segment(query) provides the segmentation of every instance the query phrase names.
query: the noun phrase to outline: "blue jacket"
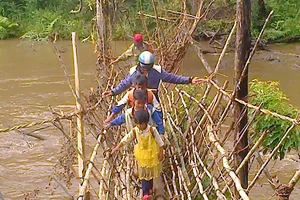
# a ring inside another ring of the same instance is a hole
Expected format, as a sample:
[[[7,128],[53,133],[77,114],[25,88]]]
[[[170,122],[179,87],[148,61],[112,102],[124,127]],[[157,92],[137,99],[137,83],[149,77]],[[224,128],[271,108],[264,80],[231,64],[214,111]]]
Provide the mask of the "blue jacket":
[[[149,89],[158,89],[161,81],[164,82],[179,84],[186,84],[191,82],[190,78],[185,76],[182,76],[166,72],[160,65],[154,65],[152,69],[149,71],[147,76],[148,78],[148,83],[147,85]],[[118,84],[117,87],[112,90],[114,96],[120,94],[130,87],[134,81],[135,77],[136,76],[143,73],[139,70],[139,66],[135,66],[130,69],[129,75]]]
[[[125,106],[125,104],[120,104],[122,105],[117,105],[113,107],[112,112],[117,115],[118,114],[122,111]],[[155,110],[156,113],[157,111],[158,116],[162,119],[163,118],[163,114],[162,111]]]
[[[150,114],[151,112],[151,116],[157,127],[159,134],[162,135],[164,134],[164,129],[162,117],[153,107],[152,105],[148,104],[147,103],[147,108],[149,112]],[[121,124],[125,123],[125,115],[123,112],[123,114],[119,116],[112,120],[109,124],[111,126],[121,125]],[[131,116],[132,120],[132,123],[134,123],[133,120],[133,115]],[[152,120],[149,120],[150,123]],[[134,109],[133,107],[132,109]]]

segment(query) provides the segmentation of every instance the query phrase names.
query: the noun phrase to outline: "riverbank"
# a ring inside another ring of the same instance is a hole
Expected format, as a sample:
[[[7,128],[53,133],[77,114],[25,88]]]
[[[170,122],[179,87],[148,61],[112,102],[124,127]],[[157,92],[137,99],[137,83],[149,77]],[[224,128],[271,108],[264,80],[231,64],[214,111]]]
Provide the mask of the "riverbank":
[[[42,40],[65,39],[69,39],[72,31],[76,31],[80,39],[94,40],[96,33],[94,29],[94,16],[95,6],[94,2],[89,3],[85,2],[81,4],[66,0],[62,2],[56,0],[49,2],[32,1],[26,0],[21,2],[17,1],[8,2],[0,2],[0,39],[12,38],[16,37],[30,39],[38,41]],[[266,17],[271,10],[274,10],[274,14],[269,23],[266,29],[263,40],[267,43],[272,43],[276,42],[287,43],[300,41],[300,17],[299,13],[300,1],[294,0],[289,1],[277,0],[256,0],[252,2],[252,36],[257,37]],[[135,32],[143,32],[140,17],[138,13],[142,7],[143,12],[147,14],[154,15],[151,1],[145,1],[140,6],[138,2],[133,1],[129,2],[117,3],[117,5],[110,5],[109,10],[114,11],[112,24],[113,40],[127,40],[129,35]],[[228,34],[233,24],[235,17],[235,0],[229,0],[225,1],[217,0],[212,6],[205,19],[200,22],[194,34],[194,38],[201,40],[205,40],[210,39],[213,35],[222,37]],[[166,12],[167,8],[181,12],[180,3],[171,1],[166,3],[158,2],[158,15],[167,19],[181,16]],[[155,22],[155,18],[149,18],[145,17],[147,26],[151,33],[156,30],[152,26]],[[192,0],[187,6],[189,13],[195,13],[195,7]]]

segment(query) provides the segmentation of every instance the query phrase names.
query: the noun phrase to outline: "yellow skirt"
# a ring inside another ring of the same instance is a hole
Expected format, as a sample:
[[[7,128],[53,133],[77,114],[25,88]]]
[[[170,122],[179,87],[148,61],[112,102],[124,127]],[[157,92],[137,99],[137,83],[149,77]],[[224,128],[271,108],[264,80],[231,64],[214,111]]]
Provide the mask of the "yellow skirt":
[[[150,133],[148,137],[143,137],[139,136],[138,140],[139,142],[134,147],[134,154],[137,161],[139,178],[142,179],[149,180],[158,177],[162,169],[162,165],[158,158],[159,150],[159,148],[156,142]]]

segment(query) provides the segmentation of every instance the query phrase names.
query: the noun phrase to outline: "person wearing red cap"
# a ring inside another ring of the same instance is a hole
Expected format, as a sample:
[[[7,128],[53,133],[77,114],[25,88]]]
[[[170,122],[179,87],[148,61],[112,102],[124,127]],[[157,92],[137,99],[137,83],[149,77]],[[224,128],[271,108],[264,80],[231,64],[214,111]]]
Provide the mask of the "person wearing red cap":
[[[131,58],[134,58],[130,60],[130,65],[134,65],[137,63],[137,59],[140,53],[147,50],[147,51],[151,51],[150,45],[149,45],[143,41],[143,39],[142,34],[138,33],[136,34],[135,34],[133,38],[134,42],[126,51],[111,63],[112,64],[116,63],[120,61],[124,61]]]

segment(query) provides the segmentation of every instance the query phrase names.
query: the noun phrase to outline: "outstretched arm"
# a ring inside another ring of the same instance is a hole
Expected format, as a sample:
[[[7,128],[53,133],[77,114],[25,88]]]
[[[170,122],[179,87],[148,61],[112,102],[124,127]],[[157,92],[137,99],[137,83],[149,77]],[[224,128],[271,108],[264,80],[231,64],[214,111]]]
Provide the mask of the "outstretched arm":
[[[133,56],[133,52],[134,44],[133,44],[124,52],[115,60],[110,64],[112,64],[116,63],[120,61],[125,60],[129,57]]]
[[[116,87],[117,88],[115,88],[111,90],[112,94],[113,95],[115,96],[120,94],[129,88],[132,84],[131,75],[129,74],[126,78],[121,81]]]
[[[120,142],[116,147],[112,149],[111,154],[113,154],[120,148],[127,144],[135,138],[135,135],[133,131],[132,130],[122,138]]]
[[[191,83],[194,84],[198,84],[204,80],[197,77],[190,77],[178,75],[172,73],[166,72],[166,71],[162,69],[161,75],[162,77],[162,81],[165,82],[177,84],[187,84]]]
[[[118,101],[117,105],[113,107],[112,112],[113,113],[116,115],[119,114],[128,102],[129,100],[129,92],[127,92],[120,101]]]
[[[121,148],[125,145],[124,144],[120,142],[121,143],[117,143],[119,144],[114,148],[112,149],[111,154],[113,154],[117,151],[119,151],[117,150]]]
[[[117,116],[112,112],[106,119],[104,122],[104,125],[105,127],[108,126],[109,122],[115,118],[113,117]]]
[[[168,72],[163,69],[162,69],[161,73],[162,81],[165,82],[179,84],[186,84],[191,82],[190,77],[178,75],[171,73]]]
[[[164,142],[161,136],[162,135],[159,135],[158,131],[154,128],[153,127],[153,131],[156,142],[157,143],[159,147],[163,147],[164,146]]]
[[[108,125],[108,127],[113,126],[120,125],[124,123],[125,123],[125,114],[123,114],[119,116],[111,121],[110,122]]]

